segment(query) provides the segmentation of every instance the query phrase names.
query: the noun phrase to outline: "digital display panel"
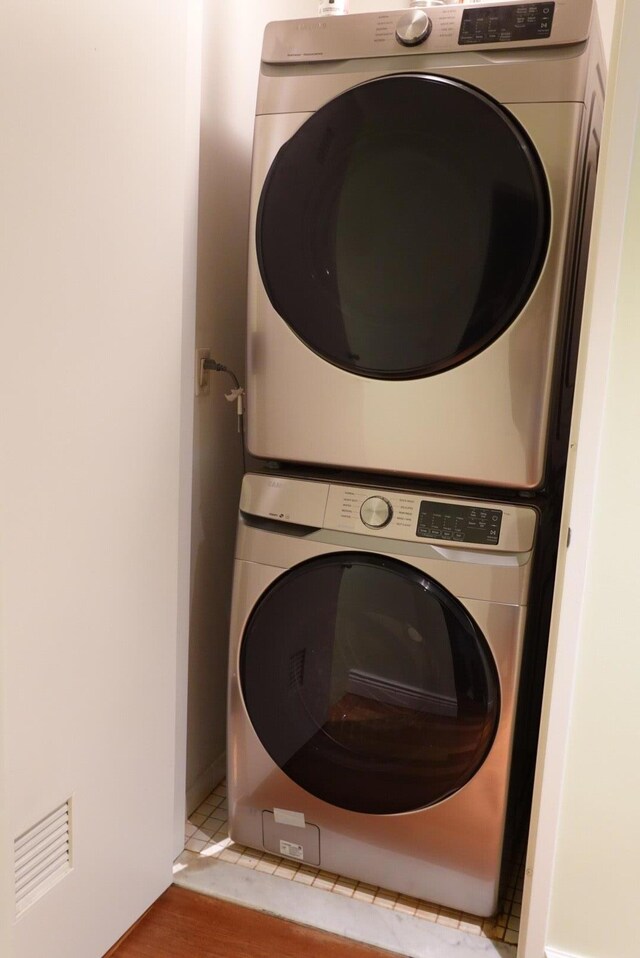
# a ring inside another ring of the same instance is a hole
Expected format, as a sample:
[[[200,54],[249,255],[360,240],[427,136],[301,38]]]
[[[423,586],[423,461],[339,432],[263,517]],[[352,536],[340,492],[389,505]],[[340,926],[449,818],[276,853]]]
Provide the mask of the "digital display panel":
[[[551,34],[555,2],[489,7],[466,7],[463,12],[458,43],[462,45],[534,40],[548,38]]]
[[[477,544],[498,545],[503,512],[497,508],[478,507],[428,501],[421,501],[416,532],[421,537],[456,542],[466,542]]]

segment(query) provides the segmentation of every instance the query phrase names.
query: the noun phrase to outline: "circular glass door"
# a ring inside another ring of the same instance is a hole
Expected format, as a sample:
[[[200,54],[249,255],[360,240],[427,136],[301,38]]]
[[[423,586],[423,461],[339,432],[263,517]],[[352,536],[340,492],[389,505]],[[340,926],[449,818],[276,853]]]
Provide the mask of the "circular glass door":
[[[550,222],[548,189],[542,167],[527,134],[501,106],[471,86],[449,78],[415,74],[385,77],[353,88],[322,107],[280,149],[265,180],[258,211],[256,237],[258,261],[265,290],[276,311],[307,346],[335,366],[370,378],[405,379],[424,377],[457,366],[485,348],[511,324],[525,305],[539,276],[547,249]]]
[[[255,732],[274,762],[303,789],[333,805],[359,812],[383,814],[406,812],[436,803],[455,792],[473,777],[490,750],[499,720],[499,681],[493,657],[483,634],[459,601],[431,578],[399,560],[374,554],[346,552],[326,555],[296,566],[276,580],[257,603],[247,624],[240,650],[240,678],[244,701]]]

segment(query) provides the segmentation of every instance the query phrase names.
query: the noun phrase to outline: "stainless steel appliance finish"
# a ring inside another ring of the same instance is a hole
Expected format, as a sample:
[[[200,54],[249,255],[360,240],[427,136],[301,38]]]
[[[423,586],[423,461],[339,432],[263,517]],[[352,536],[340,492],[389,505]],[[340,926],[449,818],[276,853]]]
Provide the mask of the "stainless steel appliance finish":
[[[255,457],[520,489],[536,489],[543,483],[549,437],[554,429],[556,388],[567,379],[568,320],[580,299],[575,250],[585,240],[599,140],[604,80],[597,20],[592,23],[590,2],[443,6],[417,11],[430,22],[411,28],[405,11],[271,23],[266,29],[258,93],[253,156],[248,309],[248,447]]]
[[[521,655],[537,514],[529,507],[265,475],[247,475],[243,484],[237,542],[230,642],[228,756],[230,835],[236,842],[479,915],[492,915],[496,906]]]

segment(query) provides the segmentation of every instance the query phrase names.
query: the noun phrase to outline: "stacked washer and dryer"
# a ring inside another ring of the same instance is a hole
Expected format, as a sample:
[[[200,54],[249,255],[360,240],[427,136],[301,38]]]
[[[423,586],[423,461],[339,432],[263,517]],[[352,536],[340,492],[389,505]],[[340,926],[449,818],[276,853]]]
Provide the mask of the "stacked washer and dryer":
[[[263,463],[243,479],[237,542],[229,665],[229,833],[237,842],[477,915],[492,915],[497,904],[518,700],[527,643],[540,649],[543,592],[535,556],[555,553],[557,504],[561,494],[603,96],[603,72],[597,23],[588,0],[459,5],[270,23],[264,39],[256,115],[252,183],[248,340],[248,448]]]

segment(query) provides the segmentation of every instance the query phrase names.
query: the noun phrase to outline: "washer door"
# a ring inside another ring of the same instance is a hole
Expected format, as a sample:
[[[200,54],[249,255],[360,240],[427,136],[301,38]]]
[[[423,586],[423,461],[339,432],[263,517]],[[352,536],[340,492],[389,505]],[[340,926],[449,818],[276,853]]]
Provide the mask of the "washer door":
[[[487,641],[460,602],[429,576],[400,561],[375,554],[342,552],[313,559],[288,570],[264,593],[249,618],[240,648],[240,679],[245,705],[255,732],[274,762],[299,786],[332,805],[359,812],[385,814],[411,811],[440,801],[461,788],[475,774],[489,752],[499,722],[499,677]]]
[[[484,349],[512,323],[525,305],[539,276],[547,249],[550,219],[548,190],[543,170],[531,142],[517,122],[501,106],[472,87],[448,78],[416,74],[390,76],[360,85],[334,99],[310,117],[277,154],[264,185],[257,216],[257,254],[264,287],[274,308],[299,338],[324,359],[352,373],[383,379],[422,378],[458,365]]]

